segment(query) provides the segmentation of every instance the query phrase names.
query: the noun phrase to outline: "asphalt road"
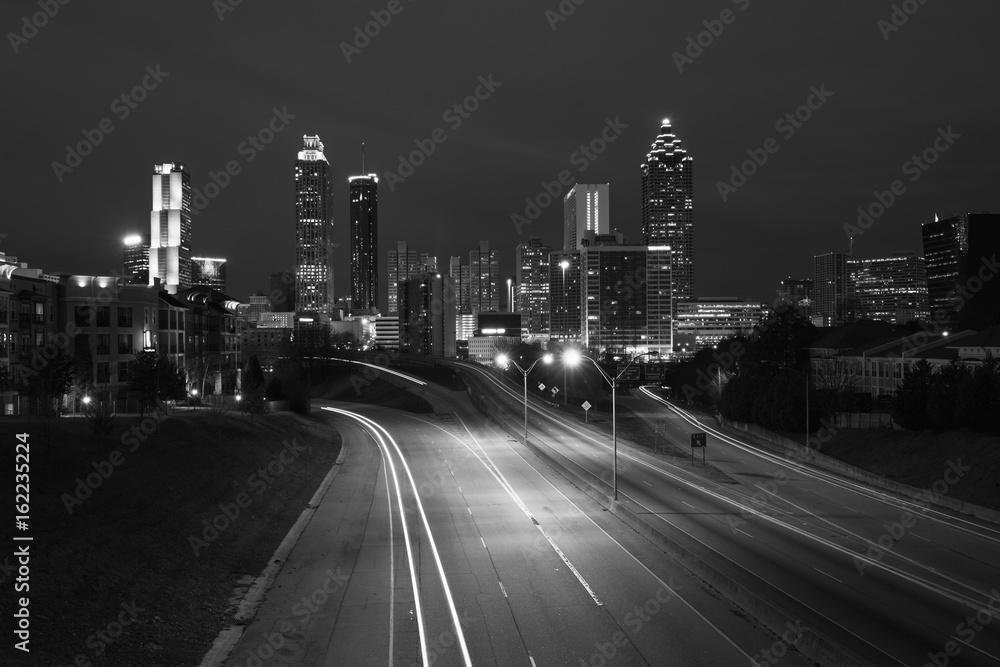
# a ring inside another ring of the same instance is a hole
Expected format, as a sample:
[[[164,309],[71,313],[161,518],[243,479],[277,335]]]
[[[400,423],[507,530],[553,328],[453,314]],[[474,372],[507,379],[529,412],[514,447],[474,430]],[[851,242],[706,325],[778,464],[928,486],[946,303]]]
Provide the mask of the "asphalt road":
[[[707,432],[711,464],[729,476],[731,483],[711,481],[648,451],[619,443],[619,491],[621,501],[655,517],[669,533],[750,587],[781,596],[809,627],[815,627],[877,665],[1000,665],[1000,597],[1000,533],[993,524],[914,503],[793,461],[784,460],[720,433],[643,393],[637,398],[625,399],[636,413],[650,421],[667,420],[667,437],[680,445],[689,442],[690,432]],[[610,481],[611,439],[572,418],[560,416],[532,398],[531,439],[560,453],[577,465]],[[514,415],[523,407],[521,391],[485,370],[465,367],[489,383]],[[960,483],[961,466],[942,470],[942,483]]]
[[[313,404],[328,408],[331,426],[341,430],[350,449],[344,466],[288,558],[254,621],[248,626],[226,665],[608,665],[745,665],[762,652],[783,646],[775,637],[725,601],[490,424],[471,406],[467,395],[428,385],[419,389],[439,408],[436,415],[416,415],[379,407],[345,403]],[[792,651],[779,664],[810,664]]]

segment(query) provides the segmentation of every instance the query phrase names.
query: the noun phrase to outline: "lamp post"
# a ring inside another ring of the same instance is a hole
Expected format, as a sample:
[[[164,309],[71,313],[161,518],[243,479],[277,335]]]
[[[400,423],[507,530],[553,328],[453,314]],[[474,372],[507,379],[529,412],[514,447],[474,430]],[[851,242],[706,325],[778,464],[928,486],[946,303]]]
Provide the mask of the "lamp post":
[[[609,383],[612,389],[612,426],[613,448],[613,500],[618,501],[617,465],[616,407],[616,383],[634,362],[640,357],[649,355],[649,352],[639,354],[632,358],[622,371],[613,378],[605,372],[595,360],[581,354],[575,350],[569,350],[563,356],[564,364],[573,365],[579,364],[583,360],[588,360],[597,368],[600,373]]]
[[[509,363],[514,365],[523,376],[524,396],[524,441],[527,445],[528,427],[528,406],[527,377],[530,372],[539,361],[543,361],[547,364],[551,363],[553,359],[552,354],[547,354],[542,357],[537,359],[525,370],[515,361],[505,354],[501,354],[496,359],[497,364],[501,366],[505,366]]]
[[[563,296],[566,296],[565,281],[565,274],[570,265],[569,261],[564,259],[558,264],[562,270],[562,282],[561,287]],[[568,405],[568,389],[566,367],[564,362],[563,369],[563,385],[564,405]]]

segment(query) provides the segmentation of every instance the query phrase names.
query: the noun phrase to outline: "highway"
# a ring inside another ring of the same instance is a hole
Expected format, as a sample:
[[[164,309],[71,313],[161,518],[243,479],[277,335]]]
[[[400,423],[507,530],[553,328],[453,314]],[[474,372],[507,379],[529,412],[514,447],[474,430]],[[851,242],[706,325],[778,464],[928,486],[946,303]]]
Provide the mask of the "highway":
[[[350,447],[344,465],[282,569],[254,621],[248,626],[226,665],[594,665],[745,665],[780,642],[583,494],[475,411],[466,393],[413,382],[412,387],[437,405],[435,414],[417,414],[357,403],[316,402]],[[809,665],[801,656],[781,650],[783,665]]]
[[[688,443],[690,432],[708,432],[708,453],[713,465],[730,477],[730,483],[711,481],[648,451],[619,444],[619,490],[621,501],[657,519],[664,530],[749,587],[778,597],[808,624],[877,665],[1000,665],[1000,631],[992,621],[1000,616],[1000,533],[995,525],[948,512],[929,509],[797,462],[790,462],[721,433],[647,392],[625,401],[647,421],[667,419],[667,437],[677,443]],[[590,472],[610,480],[611,438],[532,399],[530,426],[532,441],[557,452]],[[503,400],[511,415],[518,415],[524,401],[518,386],[498,380],[489,370],[462,364],[463,374],[472,374]],[[961,466],[942,471],[942,480],[960,483]]]

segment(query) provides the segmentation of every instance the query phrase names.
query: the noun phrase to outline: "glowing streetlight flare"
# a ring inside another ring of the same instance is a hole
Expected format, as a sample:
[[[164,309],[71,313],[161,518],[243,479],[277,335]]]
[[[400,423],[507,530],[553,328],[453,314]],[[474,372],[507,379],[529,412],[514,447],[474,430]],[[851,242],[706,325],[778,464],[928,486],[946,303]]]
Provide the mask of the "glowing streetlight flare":
[[[579,364],[582,360],[582,356],[579,351],[571,349],[566,351],[563,355],[563,360],[567,365],[574,366]]]

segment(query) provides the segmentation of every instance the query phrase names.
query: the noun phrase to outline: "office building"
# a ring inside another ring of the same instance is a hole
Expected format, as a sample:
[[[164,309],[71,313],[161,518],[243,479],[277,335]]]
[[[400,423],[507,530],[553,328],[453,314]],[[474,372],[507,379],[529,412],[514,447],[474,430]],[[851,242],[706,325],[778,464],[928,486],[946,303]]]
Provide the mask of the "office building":
[[[837,327],[854,321],[854,290],[847,264],[850,255],[837,251],[832,251],[825,254],[814,256],[813,309],[813,322],[816,326]]]
[[[584,184],[576,183],[564,197],[564,236],[563,251],[578,250],[587,231],[597,234],[607,234],[610,230],[609,184]]]
[[[399,341],[400,351],[406,353],[453,358],[456,354],[455,292],[450,277],[439,274],[424,273],[403,282],[399,292]]]
[[[698,350],[717,346],[721,340],[740,334],[751,332],[769,311],[768,304],[731,297],[699,297],[699,298],[677,304],[677,317],[673,344],[675,353],[682,356],[694,354]]]
[[[931,319],[940,324],[975,329],[984,328],[1000,322],[1000,280],[996,279],[996,269],[994,257],[1000,249],[1000,214],[967,214],[949,214],[922,225],[923,248],[926,266]]]
[[[395,248],[388,251],[387,313],[392,314],[398,313],[398,287],[401,282],[425,272],[437,273],[437,258],[427,253],[418,254],[416,250],[410,250],[406,241],[398,241]]]
[[[516,281],[518,286],[516,311],[522,314],[528,335],[548,334],[549,322],[550,254],[553,248],[537,237],[533,237],[516,247]]]
[[[168,292],[175,293],[180,289],[188,289],[191,285],[191,242],[192,238],[191,205],[192,194],[190,173],[184,164],[177,163],[162,163],[154,166],[154,173],[152,177],[152,206],[150,221],[149,284],[153,285],[153,279],[158,278],[161,284]]]
[[[150,234],[134,234],[126,237],[123,242],[123,276],[126,281],[138,284],[150,285],[149,268]]]
[[[352,312],[360,314],[373,314],[377,309],[378,287],[378,177],[374,174],[349,178],[350,190],[350,214],[352,305]]]
[[[468,307],[471,312],[495,312],[500,310],[500,300],[499,285],[500,281],[498,260],[495,251],[491,250],[489,241],[481,241],[476,249],[472,250],[469,255],[469,298]]]
[[[582,340],[582,314],[583,310],[581,256],[579,251],[553,251],[549,257],[549,301],[548,305],[550,340],[564,342],[578,342]]]
[[[205,287],[225,292],[227,287],[226,276],[226,259],[222,258],[214,258],[196,257],[192,259],[192,286]]]
[[[670,246],[672,253],[672,296],[674,303],[694,298],[694,258],[693,161],[674,134],[669,121],[665,119],[641,169],[641,205],[642,245]]]
[[[649,353],[666,357],[672,352],[671,282],[671,250],[669,246],[625,246],[622,234],[596,235],[588,233],[581,254],[583,300],[582,341],[584,346],[598,353],[617,352],[632,354]]]
[[[883,320],[892,324],[904,325],[914,320],[926,320],[929,316],[927,279],[925,259],[907,251],[884,258],[862,259],[848,259],[848,267],[855,292],[855,301],[858,318]]]
[[[294,312],[295,300],[295,274],[291,271],[287,271],[270,274],[270,288],[268,297],[272,305],[272,312]]]
[[[313,135],[305,135],[295,165],[296,259],[294,311],[308,311],[329,317],[335,300],[334,295],[331,236],[332,232],[331,197],[331,180],[330,169],[320,137]]]

